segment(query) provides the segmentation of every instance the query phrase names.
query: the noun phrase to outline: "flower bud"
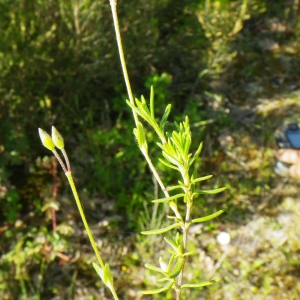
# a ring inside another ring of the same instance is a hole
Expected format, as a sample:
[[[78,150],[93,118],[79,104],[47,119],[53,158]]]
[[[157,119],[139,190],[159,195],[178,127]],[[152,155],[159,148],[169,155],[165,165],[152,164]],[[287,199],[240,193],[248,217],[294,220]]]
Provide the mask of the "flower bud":
[[[38,130],[41,141],[43,145],[43,146],[52,151],[55,150],[55,146],[51,137],[49,134],[40,128],[38,128]]]
[[[159,258],[159,262],[161,269],[165,272],[169,271],[168,270],[168,267],[166,263],[165,262],[162,257]]]
[[[64,149],[64,141],[62,136],[53,125],[52,128],[52,138],[53,142],[58,149]]]

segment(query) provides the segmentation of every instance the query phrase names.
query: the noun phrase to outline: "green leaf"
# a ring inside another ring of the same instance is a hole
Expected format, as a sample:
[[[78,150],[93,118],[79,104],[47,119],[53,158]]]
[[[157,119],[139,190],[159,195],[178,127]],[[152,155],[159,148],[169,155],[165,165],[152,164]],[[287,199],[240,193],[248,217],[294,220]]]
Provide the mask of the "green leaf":
[[[173,142],[182,153],[183,151],[183,142],[181,137],[177,132],[173,131],[171,140],[173,141]]]
[[[171,269],[171,267],[173,263],[174,259],[176,255],[177,254],[174,255],[172,254],[169,261],[167,271],[168,269],[168,274],[165,275],[169,276],[168,275]]]
[[[175,251],[177,255],[180,254],[181,254],[178,248],[179,245],[176,244],[175,240],[167,239],[169,238],[164,237],[164,239]]]
[[[150,202],[157,203],[161,203],[170,201],[184,196],[186,195],[182,193],[183,194],[178,194],[170,197],[164,198],[153,200]]]
[[[217,212],[212,214],[205,217],[194,219],[190,222],[194,224],[195,223],[199,223],[203,222],[208,221],[215,218],[223,213],[226,210],[220,210]]]
[[[168,278],[174,278],[178,276],[178,275],[182,269],[182,267],[185,261],[185,258],[181,257],[179,257],[172,271],[168,276],[170,277]]]
[[[168,191],[172,191],[176,189],[181,189],[183,188],[179,185],[175,186],[168,187]]]
[[[211,178],[213,175],[209,175],[202,177],[192,180],[192,182],[190,183],[194,184],[198,182],[206,180]]]
[[[181,131],[181,128],[179,124],[175,121],[174,120],[174,124],[179,132]]]
[[[168,154],[164,151],[162,153],[165,158],[173,164],[179,167],[179,166],[183,167],[181,163],[175,158],[172,156]]]
[[[203,143],[201,142],[196,152],[195,152],[194,156],[191,160],[190,162],[190,166],[191,166],[193,162],[197,159],[201,152],[203,145]]]
[[[165,275],[167,274],[162,270],[162,269],[151,264],[145,264],[145,267],[148,269],[152,270],[152,271],[161,273]]]
[[[149,231],[145,231],[141,232],[141,234],[148,235],[161,234],[169,231],[174,228],[182,226],[181,225],[180,223],[176,223],[174,224],[173,224],[169,226],[164,228],[151,230]]]
[[[93,262],[92,264],[95,270],[102,280],[104,283],[104,274],[103,270],[100,266]]]
[[[113,286],[113,279],[109,264],[106,263],[104,269],[104,280],[103,280],[106,285],[110,287],[111,286]]]
[[[168,252],[174,256],[175,257],[179,256],[178,255],[177,251],[171,250],[173,249],[168,249]]]
[[[168,167],[176,170],[178,171],[180,170],[176,167],[172,165],[160,158],[159,159],[160,162]]]
[[[137,99],[135,99],[135,102],[138,108],[138,112],[137,113],[147,122],[153,127],[153,122],[151,118],[151,114],[148,108],[145,100],[143,96],[141,97],[142,101],[142,102]],[[129,101],[130,104],[127,104],[133,109],[132,105]]]
[[[154,121],[155,120],[154,109],[154,90],[153,86],[151,86],[150,95],[150,107],[151,117]]]
[[[219,193],[225,190],[227,188],[225,187],[221,187],[223,188],[219,188],[211,190],[199,190],[194,192],[193,195],[194,197],[194,195],[205,194],[214,194]]]
[[[171,109],[171,104],[168,104],[163,115],[159,125],[162,131],[164,130],[164,127],[167,121],[167,119],[170,113]]]
[[[134,128],[133,132],[138,142],[138,144],[142,152],[144,153],[145,150],[146,154],[148,150],[148,146],[147,144],[145,132],[143,127],[141,123],[139,121],[137,124],[137,128]]]
[[[140,109],[135,106],[128,100],[126,100],[127,105],[130,106],[131,109],[137,113],[137,115],[141,116],[143,119],[144,117],[141,112]]]
[[[197,251],[190,251],[188,252],[187,252],[182,255],[183,257],[190,256],[197,254]]]
[[[165,282],[166,281],[173,282],[173,279],[172,279],[165,277],[163,278],[157,279],[158,282]]]
[[[156,294],[163,292],[167,290],[171,289],[171,288],[173,284],[173,282],[171,282],[164,287],[157,289],[150,290],[144,291],[140,292],[145,295]]]
[[[188,153],[190,148],[191,142],[191,137],[189,134],[186,138],[184,145],[184,152],[187,157],[189,153]]]
[[[183,284],[180,288],[180,289],[187,288],[198,288],[214,284],[215,283],[220,281],[220,278],[219,278],[217,279],[216,279],[204,282],[197,284]]]

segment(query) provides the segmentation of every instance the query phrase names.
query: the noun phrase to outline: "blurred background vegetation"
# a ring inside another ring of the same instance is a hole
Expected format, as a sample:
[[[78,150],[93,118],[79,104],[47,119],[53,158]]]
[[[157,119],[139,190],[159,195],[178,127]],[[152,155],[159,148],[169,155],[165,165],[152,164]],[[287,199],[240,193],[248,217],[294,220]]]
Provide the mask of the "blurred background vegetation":
[[[150,200],[156,198],[159,191],[134,141],[132,116],[125,104],[126,92],[119,61],[108,0],[0,0],[0,264],[0,299],[111,299],[90,266],[93,256],[63,174],[49,153],[41,145],[37,132],[38,127],[48,130],[54,124],[65,138],[66,146],[83,203],[101,251],[113,267],[118,289],[125,299],[141,299],[138,290],[155,284],[154,279],[142,266],[147,261],[156,264],[162,251],[160,238],[146,239],[138,235],[140,229],[156,227],[165,221],[163,207],[153,211]],[[288,121],[299,122],[300,100],[300,29],[299,0],[191,0],[118,0],[118,8],[126,58],[135,96],[148,96],[150,86],[155,85],[157,115],[161,114],[167,103],[173,104],[170,120],[181,121],[186,113],[190,117],[195,146],[203,139],[204,149],[196,170],[200,175],[214,174],[207,187],[227,185],[228,190],[221,195],[200,200],[194,216],[202,216],[227,205],[228,211],[217,220],[191,229],[190,243],[200,252],[186,272],[187,279],[220,276],[223,280],[211,288],[185,295],[186,299],[300,299],[300,261],[299,185],[296,180],[278,178],[272,171],[276,146],[273,132]],[[215,237],[220,231],[228,231],[233,239],[226,249],[217,244]],[[165,170],[158,162],[159,152],[152,148],[151,154],[160,171]],[[177,181],[171,173],[166,173],[163,181],[168,185]],[[156,146],[154,136],[148,133],[150,145]]]

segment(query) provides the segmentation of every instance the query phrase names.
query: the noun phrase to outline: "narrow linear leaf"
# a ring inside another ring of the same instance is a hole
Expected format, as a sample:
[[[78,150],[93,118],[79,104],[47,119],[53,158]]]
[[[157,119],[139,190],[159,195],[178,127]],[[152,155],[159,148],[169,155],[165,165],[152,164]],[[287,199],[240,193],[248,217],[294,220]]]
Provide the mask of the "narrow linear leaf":
[[[192,194],[194,195],[205,194],[214,194],[219,193],[225,190],[227,188],[225,187],[221,187],[223,188],[219,188],[211,190],[201,190],[195,191],[196,192]]]
[[[184,183],[182,181],[178,181],[178,182],[181,187],[185,187]]]
[[[113,285],[113,279],[109,264],[106,263],[103,271],[104,277],[103,281],[107,286],[112,285]]]
[[[208,221],[215,218],[223,213],[226,210],[219,210],[219,211],[213,214],[209,215],[205,217],[194,219],[190,222],[193,223],[199,223],[203,222]]]
[[[203,143],[201,142],[197,150],[194,155],[194,156],[191,160],[189,164],[191,166],[193,162],[197,159],[201,152],[203,145]]]
[[[164,151],[162,153],[164,157],[168,160],[173,164],[179,167],[180,165],[182,168],[182,164],[176,159],[170,155],[168,154]]]
[[[156,294],[163,292],[167,290],[171,289],[171,288],[173,284],[173,282],[171,282],[164,287],[157,289],[150,290],[144,291],[140,292],[145,295]]]
[[[95,270],[102,280],[103,282],[104,280],[104,273],[102,268],[97,264],[93,262],[92,264]]]
[[[151,117],[154,121],[155,120],[154,109],[154,90],[153,86],[151,86],[150,93],[150,107]]]
[[[165,277],[163,278],[157,279],[158,282],[165,282],[166,281],[173,282],[173,279],[172,279]]]
[[[170,201],[184,196],[186,194],[181,193],[183,194],[178,194],[170,197],[164,198],[153,200],[150,202],[157,203],[161,203]]]
[[[185,253],[184,252],[183,257],[190,256],[197,254],[197,251],[190,251]]]
[[[180,272],[185,261],[185,258],[181,257],[179,257],[172,271],[169,275],[169,278],[173,278],[177,277]]]
[[[179,255],[178,254],[176,251],[175,251],[171,249],[168,249],[168,252],[174,256],[174,257]]]
[[[131,109],[135,111],[138,115],[144,119],[145,119],[145,116],[143,112],[138,108],[132,104],[131,104],[129,100],[126,100],[126,102]]]
[[[164,240],[175,250],[176,254],[179,254],[178,246],[174,240],[169,239],[165,237],[164,236]]]
[[[166,108],[163,115],[159,125],[160,125],[160,127],[163,132],[164,128],[164,127],[167,121],[167,119],[170,113],[171,109],[171,104],[168,104]]]
[[[183,145],[183,141],[181,135],[179,134],[175,131],[172,132],[172,137],[171,139],[174,144],[178,147],[178,149],[182,150],[184,148]]]
[[[219,278],[217,279],[216,279],[204,282],[197,284],[183,284],[180,288],[180,289],[187,288],[198,288],[214,284],[215,283],[220,281],[220,278]]]
[[[161,234],[169,231],[174,228],[182,226],[181,225],[180,223],[176,223],[174,224],[173,224],[167,227],[160,229],[156,229],[148,231],[145,231],[141,232],[141,234],[148,235]]]
[[[172,186],[167,188],[168,191],[172,191],[176,189],[181,189],[183,188],[179,185],[175,186]]]
[[[153,121],[151,118],[151,114],[148,108],[145,100],[143,96],[142,97],[142,102],[137,99],[135,99],[135,101],[137,108],[134,106],[127,100],[128,101],[127,103],[133,110],[134,108],[138,110],[137,113],[147,122],[153,127],[154,122]]]
[[[184,144],[184,152],[187,157],[189,153],[188,153],[190,148],[191,142],[191,137],[189,134],[189,137],[188,135]]]
[[[202,177],[192,180],[192,184],[194,184],[198,182],[206,180],[211,178],[213,175],[208,175],[203,177]]]
[[[151,264],[145,264],[145,266],[146,268],[151,270],[157,272],[164,274],[166,274],[162,269]]]
[[[167,275],[166,273],[167,277],[171,269],[171,267],[173,263],[174,259],[176,255],[177,254],[174,255],[172,254],[169,261],[167,269]]]
[[[179,132],[182,131],[180,129],[180,125],[175,121],[174,120],[174,124]]]
[[[176,167],[172,165],[160,158],[159,159],[160,162],[168,167],[176,170],[178,171],[180,170]]]

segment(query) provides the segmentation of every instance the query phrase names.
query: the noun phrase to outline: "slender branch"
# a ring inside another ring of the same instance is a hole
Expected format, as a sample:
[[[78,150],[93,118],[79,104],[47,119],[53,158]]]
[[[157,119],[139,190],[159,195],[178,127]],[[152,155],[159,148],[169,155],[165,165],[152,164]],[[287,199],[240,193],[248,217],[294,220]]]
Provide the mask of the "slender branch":
[[[66,151],[63,149],[61,149],[61,151],[64,157],[67,167],[67,171],[70,172],[71,172],[70,162],[69,161]]]
[[[118,23],[117,6],[117,1],[115,0],[110,0],[110,2],[113,18],[114,25],[117,41],[118,49],[123,72],[123,74],[127,90],[130,102],[130,103],[134,105],[134,100],[131,88],[130,82],[126,65],[122,43],[120,32],[119,21]],[[135,111],[133,110],[132,109],[135,122],[136,126],[138,122],[138,117]]]
[[[170,197],[168,192],[161,180],[160,177],[157,172],[150,158],[147,153],[145,153],[142,151],[143,154],[149,166],[149,167],[157,181],[159,185],[166,197]]]
[[[134,100],[131,88],[130,82],[126,65],[122,43],[119,26],[117,11],[117,1],[115,0],[110,0],[110,3],[113,17],[114,25],[117,41],[120,59],[122,67],[124,78],[126,85],[130,103],[134,105]],[[144,156],[152,172],[160,186],[166,197],[170,197],[156,170],[152,163],[150,158],[147,154],[143,153]],[[136,126],[137,126],[138,122],[138,117],[135,111],[133,110],[132,110]]]
[[[183,253],[185,253],[187,248],[187,244],[188,232],[190,224],[191,205],[188,202],[187,204],[186,211],[185,224],[183,230],[183,238],[182,236],[183,242]],[[178,275],[177,282],[176,286],[177,284],[178,289],[176,289],[176,300],[180,300],[180,296],[181,292],[180,288],[183,282],[183,277],[186,259],[185,258],[180,274]]]
[[[56,149],[52,150],[52,152],[55,156],[60,164],[65,174],[67,171],[67,170],[64,163],[63,162],[56,150],[54,150]]]
[[[104,269],[104,264],[98,250],[92,234],[90,230],[89,226],[86,220],[82,206],[76,189],[71,172],[66,172],[65,174],[68,180],[72,190],[78,209],[83,222],[84,226],[86,230],[93,249],[96,255],[98,261],[102,269]]]

